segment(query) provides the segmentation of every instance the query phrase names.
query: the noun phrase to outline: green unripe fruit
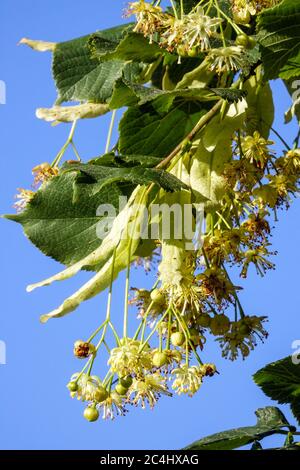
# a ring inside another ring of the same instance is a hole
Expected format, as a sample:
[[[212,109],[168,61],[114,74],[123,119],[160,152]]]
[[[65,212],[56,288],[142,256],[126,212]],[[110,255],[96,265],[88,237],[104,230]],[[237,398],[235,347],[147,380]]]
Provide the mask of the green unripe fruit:
[[[123,396],[125,396],[127,394],[128,388],[122,387],[124,386],[120,383],[118,383],[115,388],[115,392],[116,391],[118,395]]]
[[[162,367],[167,364],[167,357],[166,353],[162,352],[156,352],[153,356],[152,361],[153,365],[158,368]]]
[[[159,289],[155,289],[151,292],[150,296],[152,301],[157,304],[164,304],[165,302],[165,298],[161,291]]]
[[[178,332],[173,333],[171,336],[171,341],[172,345],[177,346],[181,346],[183,345],[185,341],[185,337],[183,333],[178,331]]]
[[[242,46],[246,48],[247,48],[249,43],[248,36],[243,34],[241,34],[237,36],[235,41],[237,45]]]
[[[256,46],[257,42],[254,38],[250,36],[249,39],[248,37],[249,43],[248,48],[251,49],[252,49]]]
[[[124,388],[129,389],[130,386],[132,385],[133,381],[132,377],[130,376],[120,379],[119,383],[124,387]]]
[[[250,37],[245,34],[241,34],[236,37],[236,41],[235,41],[237,45],[242,46],[248,49],[252,49],[255,47],[256,43],[255,39],[252,37]]]
[[[192,47],[192,48],[188,50],[188,56],[192,58],[197,57],[199,55],[198,52],[198,48],[196,47]]]
[[[84,410],[84,414],[83,414],[85,419],[90,422],[94,422],[98,420],[99,416],[99,414],[98,410],[94,407],[88,407]]]
[[[76,392],[78,390],[78,386],[77,382],[73,381],[72,381],[68,383],[67,386],[67,387],[70,391],[71,392]]]
[[[103,387],[99,387],[95,392],[94,394],[94,398],[96,401],[100,403],[106,400],[108,396],[108,394],[107,390]]]

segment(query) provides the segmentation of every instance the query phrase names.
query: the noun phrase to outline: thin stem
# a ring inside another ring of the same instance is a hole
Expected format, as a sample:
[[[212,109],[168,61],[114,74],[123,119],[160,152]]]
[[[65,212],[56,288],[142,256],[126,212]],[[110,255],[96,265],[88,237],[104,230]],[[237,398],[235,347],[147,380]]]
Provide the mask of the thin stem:
[[[112,392],[111,391],[112,385],[113,383],[114,373],[109,380],[107,385],[108,389],[108,393]]]
[[[216,211],[216,215],[218,215],[218,216],[223,222],[230,231],[232,228],[228,223],[225,218],[224,218],[220,212]]]
[[[130,274],[130,270],[131,250],[131,246],[132,244],[130,242],[128,253],[128,259],[126,275],[125,288],[124,310],[124,317],[123,334],[124,338],[127,338],[128,315],[128,300],[129,292]]]
[[[217,2],[215,2],[215,7],[220,14],[224,17],[233,28],[236,32],[238,34],[244,34],[242,30],[231,20],[231,18],[226,15],[220,8]]]
[[[224,30],[222,24],[220,24],[220,29],[222,37],[223,46],[226,47],[226,42],[224,34]],[[218,8],[218,4],[217,1],[214,1],[214,4],[217,9],[218,13],[218,18],[222,19],[221,18],[220,12]]]
[[[173,0],[170,0],[171,6],[172,6],[175,18],[178,19],[178,16],[176,8],[174,3]]]
[[[246,316],[243,308],[237,294],[233,284],[227,271],[223,263],[223,269],[229,281],[233,287],[233,295],[239,308],[240,314],[242,319],[243,318]]]
[[[110,349],[106,341],[104,340],[106,339],[103,339],[103,343],[109,355],[110,355],[111,350]]]
[[[179,324],[180,324],[187,341],[194,353],[196,358],[200,365],[204,364],[203,363],[194,346],[191,340],[190,339],[190,334],[187,326],[183,318],[180,318],[180,317],[176,311],[177,310],[173,309],[173,312]]]
[[[91,359],[89,367],[87,373],[88,376],[90,376],[92,369],[95,359],[95,354],[94,354]]]
[[[183,0],[180,0],[181,15],[181,19],[184,15],[184,9]]]
[[[111,322],[109,322],[109,325],[113,333],[116,340],[118,346],[120,346],[120,339],[116,331],[116,330]]]
[[[132,247],[133,240],[135,236],[135,232],[137,224],[138,217],[135,218],[131,233],[127,233],[127,236],[130,237],[129,245],[128,250],[127,267],[126,276],[125,289],[124,312],[123,334],[124,338],[127,338],[128,316],[128,302],[130,282],[130,269],[131,265]],[[136,211],[139,211],[146,200],[149,192],[149,188],[147,186],[144,190],[138,203],[136,203],[137,206]]]
[[[202,247],[202,252],[205,262],[207,269],[210,269],[210,264],[205,250],[203,246]]]
[[[71,144],[76,157],[77,158],[79,162],[81,162],[81,158],[73,141],[72,139]]]
[[[107,304],[106,317],[104,329],[99,344],[100,342],[99,347],[104,340],[109,322],[110,322],[111,309],[112,297],[113,284],[114,276],[114,270],[116,255],[117,248],[115,248],[113,254],[110,283],[108,297]]]
[[[105,149],[105,153],[108,153],[110,148],[112,135],[115,122],[116,116],[116,114],[117,110],[113,110],[110,124],[108,133],[106,145]]]
[[[239,129],[237,133],[238,137],[238,146],[240,154],[240,158],[244,157],[244,154],[242,149],[241,134],[241,133]]]
[[[84,372],[87,368],[88,366],[89,368],[91,361],[92,363],[93,357],[90,357],[88,361],[86,363],[81,371],[75,381],[78,382],[79,378],[80,379]]]
[[[284,139],[273,127],[271,127],[271,131],[277,136],[289,152],[290,148],[291,149],[287,142]]]
[[[141,330],[142,330],[141,336],[141,340],[142,342],[144,341],[145,331],[147,324],[147,318],[151,310],[154,303],[152,300],[151,302],[145,313],[141,323],[140,324],[135,334],[134,339],[137,339],[138,336]]]
[[[144,341],[139,350],[139,352],[142,352],[146,345],[153,335],[157,330],[159,326],[165,318],[169,313],[170,306],[158,322],[155,327]]]
[[[58,153],[53,162],[51,166],[54,167],[58,165],[60,161],[68,147],[73,141],[74,134],[77,123],[77,120],[74,120],[72,124],[71,130],[67,140],[61,149]]]
[[[173,151],[163,160],[155,168],[160,169],[166,167],[170,162],[178,153],[182,149],[182,145],[187,141],[192,141],[196,134],[215,116],[222,106],[223,100],[219,100],[204,116],[202,116],[198,122],[189,134],[185,137],[181,143],[177,145]]]
[[[97,335],[101,330],[107,323],[107,320],[105,320],[95,331],[89,338],[87,341],[87,343],[90,343]]]
[[[299,144],[300,136],[300,128],[298,132],[298,133],[294,140],[293,147],[294,150],[298,148]]]
[[[172,321],[172,315],[171,308],[169,312],[168,325],[168,333],[166,345],[166,349],[169,350],[170,348],[171,331]]]

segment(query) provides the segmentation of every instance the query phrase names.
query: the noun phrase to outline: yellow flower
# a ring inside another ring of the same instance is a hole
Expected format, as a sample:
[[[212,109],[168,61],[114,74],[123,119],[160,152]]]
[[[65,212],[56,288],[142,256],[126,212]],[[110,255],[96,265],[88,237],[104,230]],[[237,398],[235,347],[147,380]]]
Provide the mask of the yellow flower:
[[[184,38],[186,43],[188,43],[190,49],[194,47],[194,46],[198,46],[201,51],[207,51],[210,47],[210,43],[209,39],[216,34],[217,29],[220,25],[222,23],[222,19],[216,17],[214,18],[204,14],[204,11],[202,7],[198,7],[195,12],[191,13],[185,17]]]
[[[116,348],[112,349],[108,363],[110,365],[112,372],[116,373],[120,376],[125,376],[133,374],[139,374],[143,373],[144,369],[151,369],[152,367],[151,355],[149,352],[149,347],[146,346],[142,351],[140,351],[141,345],[142,345],[140,341],[136,341],[128,338],[123,344]]]
[[[163,14],[162,9],[158,6],[154,6],[142,0],[138,2],[130,2],[127,11],[126,16],[136,15],[137,23],[134,29],[134,31],[150,37],[150,42],[152,42],[152,37],[155,33],[160,31],[164,27],[169,15]]]
[[[249,135],[242,139],[242,150],[245,156],[250,162],[256,165],[259,169],[264,169],[269,160],[272,156],[272,153],[267,146],[275,144],[273,141],[264,139],[259,133],[258,131],[254,131],[253,136]]]
[[[27,190],[22,188],[18,188],[19,194],[18,194],[14,197],[19,201],[15,202],[14,207],[17,211],[18,213],[23,211],[26,207],[29,202],[31,202],[35,194],[35,192],[30,190]]]
[[[249,23],[251,19],[251,16],[254,16],[257,12],[256,2],[251,0],[232,0],[232,7],[234,19],[236,23],[245,24]]]
[[[53,177],[58,175],[58,168],[53,167],[48,163],[42,163],[32,169],[32,173],[34,177],[34,181],[33,186],[35,187],[47,181]]]
[[[263,323],[266,319],[266,317],[246,316],[238,321],[232,323],[232,327],[230,331],[218,339],[222,349],[222,356],[231,360],[236,360],[240,352],[244,360],[256,346],[258,337],[263,342],[268,336],[267,331],[263,328]]]
[[[210,69],[215,71],[219,74],[224,73],[222,72],[236,71],[242,67],[242,56],[243,48],[240,46],[231,46],[229,47],[217,48],[210,51],[207,59],[210,65]]]
[[[145,409],[147,402],[151,408],[153,408],[162,394],[166,395],[171,396],[171,394],[168,390],[166,384],[166,379],[162,377],[159,373],[154,373],[152,374],[146,375],[142,378],[134,379],[132,385],[129,390],[130,397],[133,395],[133,399],[129,398],[132,404],[136,405],[141,405],[142,408]]]
[[[80,401],[99,401],[97,400],[99,389],[103,390],[103,386],[101,380],[96,376],[89,376],[88,374],[84,374],[80,375],[80,373],[76,373],[71,377],[71,381],[77,382],[77,389],[75,392],[71,392],[71,398],[77,397]]]
[[[175,379],[173,383],[172,387],[179,395],[183,393],[192,396],[197,392],[202,384],[203,374],[203,370],[198,366],[193,366],[183,365],[170,372],[175,375]]]
[[[281,171],[287,175],[297,175],[298,177],[300,170],[300,149],[289,150],[285,155],[286,156],[281,157],[276,160],[276,166],[280,172]]]
[[[102,402],[98,405],[98,408],[103,410],[103,414],[102,418],[105,419],[109,419],[113,420],[117,415],[122,416],[124,415],[126,411],[124,408],[123,400],[121,396],[116,393],[117,392],[112,391],[107,398],[107,399]]]

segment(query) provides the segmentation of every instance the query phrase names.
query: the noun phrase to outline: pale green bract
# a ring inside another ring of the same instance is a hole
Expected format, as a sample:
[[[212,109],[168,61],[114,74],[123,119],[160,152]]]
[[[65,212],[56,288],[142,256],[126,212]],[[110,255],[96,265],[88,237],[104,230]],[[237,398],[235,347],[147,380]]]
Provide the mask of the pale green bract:
[[[38,283],[28,286],[27,291],[31,291],[38,287],[46,286],[51,284],[56,281],[60,281],[65,280],[75,275],[86,266],[98,265],[102,266],[98,273],[89,281],[70,297],[65,300],[62,305],[48,314],[41,316],[41,320],[44,324],[51,318],[56,318],[61,317],[75,310],[80,304],[80,303],[93,297],[108,287],[110,282],[112,268],[114,280],[118,276],[119,272],[128,266],[128,249],[133,254],[138,245],[140,240],[139,233],[144,214],[143,209],[146,202],[146,191],[144,186],[138,186],[133,193],[125,208],[121,211],[114,221],[111,231],[103,241],[100,247],[78,262],[58,274]]]
[[[231,160],[232,154],[231,139],[236,131],[240,129],[244,120],[247,107],[246,99],[230,105],[226,116],[222,119],[221,115],[215,116],[203,131],[198,136],[199,141],[198,146],[192,160],[190,175],[190,185],[194,195],[196,203],[205,203],[205,210],[209,211],[217,207],[225,192],[223,175],[221,175],[224,168],[224,164]]]

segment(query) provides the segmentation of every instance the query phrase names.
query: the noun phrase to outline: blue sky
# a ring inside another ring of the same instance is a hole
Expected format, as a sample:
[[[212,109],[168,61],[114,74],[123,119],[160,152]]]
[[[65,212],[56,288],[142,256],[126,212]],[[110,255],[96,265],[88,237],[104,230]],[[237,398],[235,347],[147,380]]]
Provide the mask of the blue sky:
[[[274,247],[278,250],[277,269],[262,279],[251,273],[241,297],[248,314],[269,315],[269,338],[265,344],[258,347],[246,361],[228,362],[221,359],[218,346],[210,339],[203,355],[205,361],[216,362],[221,374],[208,381],[194,398],[162,399],[154,411],[131,409],[127,416],[111,422],[99,421],[91,425],[82,419],[83,405],[70,399],[65,386],[70,376],[79,367],[72,355],[73,340],[86,337],[96,328],[105,309],[105,294],[86,303],[73,315],[41,325],[38,316],[58,305],[65,296],[79,286],[86,274],[82,274],[76,279],[29,294],[25,293],[25,285],[48,276],[59,270],[59,265],[41,254],[25,238],[20,227],[8,221],[1,221],[1,298],[0,339],[7,344],[7,365],[0,365],[1,398],[0,403],[1,449],[178,449],[202,436],[231,427],[255,424],[254,410],[271,403],[252,382],[251,375],[265,364],[290,354],[292,341],[300,338],[298,294],[299,238],[299,203],[297,199],[288,213],[282,212],[273,237]],[[25,47],[17,47],[17,42],[24,36],[52,41],[62,41],[121,23],[125,2],[118,0],[43,0],[12,1],[2,0],[0,36],[1,43],[0,78],[7,84],[7,105],[0,105],[1,135],[0,144],[2,181],[0,213],[12,213],[13,198],[17,187],[29,187],[31,183],[31,168],[40,162],[51,161],[66,139],[68,128],[64,124],[54,128],[35,118],[35,108],[51,106],[55,99],[55,88],[50,75],[51,57],[49,53],[39,54]],[[79,123],[76,141],[81,154],[89,158],[104,152],[109,116],[98,119]],[[289,97],[281,83],[273,83],[277,112],[274,126],[290,143],[296,132],[296,122],[287,128],[283,123],[283,114],[290,104]],[[116,317],[122,306],[119,300],[123,295],[123,276],[116,284],[116,299],[112,307]],[[140,285],[141,275],[134,272],[132,284]],[[282,407],[289,418],[294,421],[287,407]],[[145,279],[145,285],[151,285],[151,276]],[[277,439],[268,439],[274,444]]]

